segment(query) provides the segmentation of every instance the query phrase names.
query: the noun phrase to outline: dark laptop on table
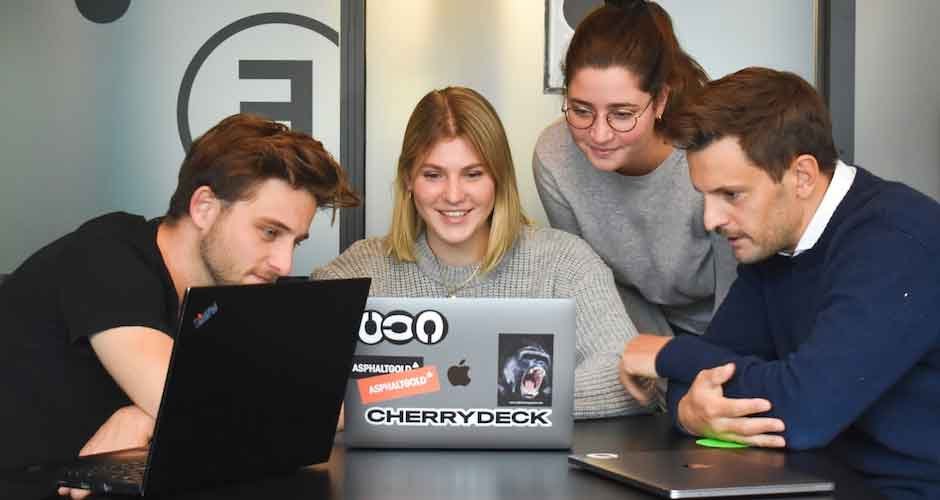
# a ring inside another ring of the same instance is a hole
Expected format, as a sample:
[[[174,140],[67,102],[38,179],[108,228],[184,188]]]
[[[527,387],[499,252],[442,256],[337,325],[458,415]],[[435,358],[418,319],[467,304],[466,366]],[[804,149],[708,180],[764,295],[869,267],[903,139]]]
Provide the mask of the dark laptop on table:
[[[257,477],[268,473],[285,472],[329,459],[337,420],[352,359],[358,327],[371,281],[367,279],[318,281],[300,280],[275,284],[190,288],[185,296],[154,435],[149,447],[82,457],[60,470],[58,484],[103,492],[144,495]],[[26,470],[41,471],[46,467],[33,466]]]
[[[667,498],[750,497],[768,495],[814,494],[834,491],[834,483],[787,466],[784,454],[762,450],[709,449],[702,448],[646,451],[600,452],[570,455],[568,459],[570,464]]]

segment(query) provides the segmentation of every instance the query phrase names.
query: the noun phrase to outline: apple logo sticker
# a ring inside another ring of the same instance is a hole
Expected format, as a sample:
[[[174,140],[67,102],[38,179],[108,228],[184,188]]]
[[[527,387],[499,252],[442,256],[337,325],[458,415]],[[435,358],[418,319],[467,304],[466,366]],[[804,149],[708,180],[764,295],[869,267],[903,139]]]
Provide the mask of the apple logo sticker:
[[[469,376],[470,366],[465,364],[466,359],[462,359],[457,365],[450,366],[447,371],[447,377],[452,386],[465,386],[469,384],[471,380]]]

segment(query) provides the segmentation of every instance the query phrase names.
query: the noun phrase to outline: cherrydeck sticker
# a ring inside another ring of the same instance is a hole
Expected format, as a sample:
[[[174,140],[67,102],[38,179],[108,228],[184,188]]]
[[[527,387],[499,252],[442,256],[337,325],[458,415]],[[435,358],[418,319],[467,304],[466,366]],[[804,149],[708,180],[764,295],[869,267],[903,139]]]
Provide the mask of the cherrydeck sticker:
[[[439,391],[440,385],[436,366],[431,365],[415,369],[358,379],[357,383],[361,399],[363,404],[369,404]]]
[[[354,356],[350,378],[355,379],[361,379],[391,373],[396,373],[419,368],[424,365],[424,357],[396,356],[364,356]]]
[[[552,406],[553,352],[554,334],[513,334],[499,333],[499,361],[497,379],[498,406],[536,406]]]
[[[369,425],[408,426],[463,427],[552,427],[551,417],[552,410],[545,408],[413,408],[370,407],[364,413],[365,420]]]

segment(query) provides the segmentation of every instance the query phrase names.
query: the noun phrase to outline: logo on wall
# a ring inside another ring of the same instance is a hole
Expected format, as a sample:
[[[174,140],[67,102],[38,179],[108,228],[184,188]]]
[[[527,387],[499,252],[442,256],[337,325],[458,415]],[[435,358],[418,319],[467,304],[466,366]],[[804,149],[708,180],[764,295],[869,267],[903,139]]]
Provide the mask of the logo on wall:
[[[130,0],[75,0],[76,6],[82,16],[88,20],[100,24],[105,24],[113,22],[121,18],[129,8]]]
[[[312,60],[239,60],[238,79],[289,80],[291,100],[284,102],[240,102],[240,111],[260,114],[276,121],[290,121],[292,129],[312,134],[313,110],[313,81]],[[189,117],[189,105],[193,84],[203,64],[218,46],[233,36],[245,30],[266,24],[286,24],[308,29],[320,35],[338,47],[339,35],[337,31],[317,20],[297,14],[281,12],[270,12],[244,17],[227,25],[210,37],[198,50],[185,71],[177,99],[177,122],[180,140],[184,151],[188,151],[192,141]]]

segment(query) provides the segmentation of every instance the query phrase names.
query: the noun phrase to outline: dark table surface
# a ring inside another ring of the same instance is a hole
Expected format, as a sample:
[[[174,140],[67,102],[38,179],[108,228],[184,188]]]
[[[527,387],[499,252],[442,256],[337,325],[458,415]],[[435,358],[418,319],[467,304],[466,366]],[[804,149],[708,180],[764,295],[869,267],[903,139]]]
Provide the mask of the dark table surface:
[[[668,416],[658,415],[578,422],[575,426],[574,446],[571,451],[384,450],[346,449],[339,434],[329,462],[303,469],[294,474],[200,490],[171,496],[177,499],[500,499],[642,499],[655,498],[639,490],[570,466],[567,462],[567,454],[603,451],[622,452],[679,448],[695,448],[694,440],[680,434],[671,428]],[[748,453],[758,454],[769,460],[785,461],[788,465],[834,481],[837,487],[834,494],[801,497],[818,500],[829,498],[860,500],[882,498],[855,473],[829,458],[824,452],[786,452],[771,450],[749,449]],[[21,485],[0,481],[0,494],[6,493],[3,498],[52,498],[49,485]]]

